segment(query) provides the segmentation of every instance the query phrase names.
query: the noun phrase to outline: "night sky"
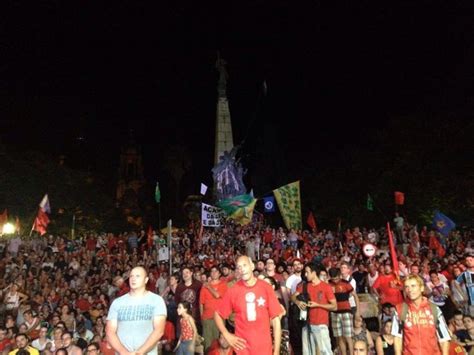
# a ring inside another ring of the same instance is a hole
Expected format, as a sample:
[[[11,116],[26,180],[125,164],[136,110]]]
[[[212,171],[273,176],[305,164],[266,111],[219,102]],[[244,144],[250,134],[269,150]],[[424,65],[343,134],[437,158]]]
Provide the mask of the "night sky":
[[[2,5],[0,30],[0,140],[11,150],[40,149],[53,156],[66,155],[66,162],[72,165],[86,161],[90,169],[112,177],[116,172],[120,149],[128,140],[130,129],[143,149],[147,177],[152,180],[160,175],[160,160],[166,145],[176,143],[188,145],[193,155],[194,177],[209,181],[213,158],[217,73],[214,66],[218,49],[229,65],[228,93],[236,143],[244,141],[245,163],[256,164],[253,156],[265,129],[274,130],[279,151],[296,171],[303,165],[314,164],[317,170],[331,164],[350,149],[378,149],[367,143],[375,130],[383,129],[390,117],[471,112],[474,82],[474,15],[472,2],[358,2],[342,3],[273,1],[232,2],[180,2],[163,4],[141,1],[124,1],[105,4],[97,1],[4,1]],[[263,81],[267,83],[267,96],[262,91]]]

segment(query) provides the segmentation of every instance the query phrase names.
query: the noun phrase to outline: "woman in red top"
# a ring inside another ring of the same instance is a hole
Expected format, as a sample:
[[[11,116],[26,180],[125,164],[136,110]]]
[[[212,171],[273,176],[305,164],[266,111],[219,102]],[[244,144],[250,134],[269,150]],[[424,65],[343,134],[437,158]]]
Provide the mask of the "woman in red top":
[[[180,317],[181,334],[176,348],[176,355],[194,355],[195,341],[197,337],[197,331],[196,327],[195,322],[192,316],[191,305],[188,301],[183,301],[178,304],[177,312]]]

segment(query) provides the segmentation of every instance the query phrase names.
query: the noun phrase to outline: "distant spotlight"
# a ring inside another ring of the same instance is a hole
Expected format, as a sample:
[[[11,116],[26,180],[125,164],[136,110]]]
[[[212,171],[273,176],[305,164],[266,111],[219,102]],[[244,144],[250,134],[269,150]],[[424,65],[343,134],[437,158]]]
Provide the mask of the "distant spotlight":
[[[4,223],[2,230],[2,234],[11,234],[15,233],[15,227],[14,225],[10,223],[6,223],[5,225]]]

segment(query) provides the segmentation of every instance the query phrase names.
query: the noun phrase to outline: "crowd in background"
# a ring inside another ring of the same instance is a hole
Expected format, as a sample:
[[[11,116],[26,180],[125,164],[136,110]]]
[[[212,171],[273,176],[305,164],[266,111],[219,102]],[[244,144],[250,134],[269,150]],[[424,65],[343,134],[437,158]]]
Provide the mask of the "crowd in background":
[[[448,236],[443,236],[427,227],[418,228],[395,219],[394,228],[400,275],[394,274],[386,230],[355,227],[337,231],[323,230],[287,230],[255,223],[244,226],[229,224],[222,228],[206,228],[202,233],[192,227],[172,233],[170,244],[166,235],[142,231],[118,234],[92,233],[73,239],[64,236],[16,237],[1,240],[0,281],[0,352],[21,355],[51,354],[115,353],[107,342],[105,331],[108,308],[115,298],[128,292],[127,277],[132,268],[141,264],[149,273],[147,289],[161,295],[166,302],[168,315],[165,334],[159,343],[162,353],[172,353],[181,334],[178,310],[178,303],[185,301],[190,304],[190,313],[197,324],[197,331],[204,336],[201,351],[211,353],[217,349],[229,349],[214,323],[214,313],[223,294],[240,278],[235,266],[235,259],[246,254],[255,264],[254,274],[272,285],[286,314],[282,319],[283,336],[282,351],[298,354],[306,351],[304,324],[295,318],[297,299],[294,294],[302,294],[301,281],[313,271],[321,281],[333,283],[339,278],[347,281],[348,309],[351,315],[349,329],[345,329],[349,318],[341,317],[342,329],[338,329],[331,317],[329,348],[344,355],[353,354],[355,341],[363,339],[371,353],[387,354],[393,343],[392,318],[397,306],[403,303],[402,280],[409,275],[419,275],[424,281],[424,295],[442,310],[452,338],[469,353],[474,343],[474,232],[468,229],[452,231]],[[375,255],[367,258],[361,249],[368,242],[377,247]],[[378,311],[375,317],[366,308],[375,305]],[[233,327],[231,316],[227,327]]]

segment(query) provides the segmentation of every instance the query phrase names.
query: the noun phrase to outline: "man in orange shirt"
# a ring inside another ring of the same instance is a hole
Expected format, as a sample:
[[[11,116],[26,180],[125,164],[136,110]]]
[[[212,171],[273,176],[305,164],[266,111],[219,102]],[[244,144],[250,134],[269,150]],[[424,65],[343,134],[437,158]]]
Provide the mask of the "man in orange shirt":
[[[208,283],[204,284],[201,290],[199,303],[200,305],[200,311],[203,330],[204,346],[205,352],[209,348],[212,342],[219,337],[219,331],[214,321],[214,313],[217,309],[222,298],[227,290],[227,283],[220,279],[221,275],[219,269],[213,266],[210,273],[211,281]]]
[[[396,276],[393,272],[390,264],[386,264],[384,268],[384,275],[379,274],[379,276],[375,282],[372,287],[375,293],[377,293],[380,298],[380,304],[389,303],[396,305],[403,303],[403,298],[401,292],[401,285]]]

